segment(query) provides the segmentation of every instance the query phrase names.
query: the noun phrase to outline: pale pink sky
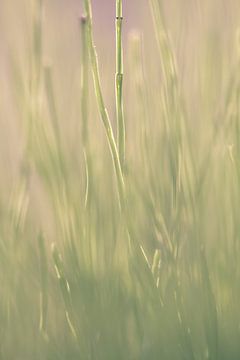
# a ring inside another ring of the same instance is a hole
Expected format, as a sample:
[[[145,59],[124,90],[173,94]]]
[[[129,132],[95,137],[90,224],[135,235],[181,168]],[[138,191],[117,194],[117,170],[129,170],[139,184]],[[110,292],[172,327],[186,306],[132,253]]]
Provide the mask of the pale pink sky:
[[[218,47],[218,58],[220,63],[222,53],[229,58],[227,62],[231,63],[236,58],[233,52],[236,30],[240,24],[240,0],[161,0],[164,6],[164,13],[167,25],[177,57],[181,78],[185,79],[188,98],[197,98],[194,89],[199,89],[199,71],[204,56],[207,52],[211,41]],[[31,33],[29,6],[29,0],[0,0],[0,81],[1,85],[0,98],[0,126],[1,130],[0,143],[0,169],[3,160],[6,169],[10,166],[12,158],[15,165],[16,150],[13,145],[18,143],[19,136],[15,118],[16,107],[13,98],[14,87],[11,81],[13,81],[12,61],[25,75],[27,71],[29,48]],[[81,8],[82,0],[44,0],[45,13],[43,26],[44,30],[44,57],[52,61],[54,68],[54,82],[58,100],[58,105],[63,117],[69,115],[69,110],[72,106],[71,99],[75,89],[74,81],[77,79],[80,60],[81,43],[78,25],[78,18],[81,14]],[[103,82],[105,92],[110,104],[114,102],[114,69],[115,53],[114,46],[115,0],[93,0],[94,30],[102,78],[108,80]],[[144,35],[144,52],[150,67],[156,44],[149,12],[149,0],[124,0],[124,58],[127,62],[128,53],[127,48],[127,33],[132,29],[139,29]]]

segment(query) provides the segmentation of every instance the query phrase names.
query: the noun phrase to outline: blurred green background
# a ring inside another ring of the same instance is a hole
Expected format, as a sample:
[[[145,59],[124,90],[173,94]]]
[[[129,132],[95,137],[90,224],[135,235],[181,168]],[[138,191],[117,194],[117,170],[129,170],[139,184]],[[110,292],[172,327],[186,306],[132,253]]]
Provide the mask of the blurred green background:
[[[33,0],[2,0],[0,7],[0,281],[0,360],[108,359],[219,360],[240,359],[239,337],[240,333],[239,300],[240,292],[239,243],[240,239],[239,212],[240,188],[240,120],[239,33],[240,3],[236,0],[162,0],[131,0],[123,2],[123,34],[124,68],[123,103],[126,128],[126,163],[119,168],[124,180],[123,192],[109,146],[109,131],[104,131],[97,101],[101,97],[94,89],[91,73],[92,47],[88,37],[84,48],[84,25],[78,22],[83,10],[81,1],[45,0]],[[108,110],[116,145],[117,131],[115,85],[115,1],[93,0],[93,26],[104,104]],[[88,135],[84,137],[82,124],[87,124]]]

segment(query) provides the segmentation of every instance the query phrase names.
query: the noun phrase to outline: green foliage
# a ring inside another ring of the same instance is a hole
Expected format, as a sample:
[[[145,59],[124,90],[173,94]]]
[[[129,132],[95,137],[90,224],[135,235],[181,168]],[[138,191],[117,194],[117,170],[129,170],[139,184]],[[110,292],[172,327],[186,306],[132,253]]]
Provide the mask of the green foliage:
[[[108,85],[109,91],[115,90],[115,103],[112,110],[102,84],[106,85],[105,78],[101,78],[94,35],[91,1],[83,0],[84,13],[80,20],[79,41],[81,45],[79,86],[70,100],[78,105],[74,114],[77,125],[70,140],[67,130],[72,122],[69,102],[64,120],[58,101],[58,88],[53,66],[43,61],[44,43],[43,0],[33,0],[30,17],[28,65],[22,72],[16,61],[12,63],[13,84],[16,89],[16,107],[23,124],[21,131],[22,141],[21,168],[8,201],[5,189],[1,186],[0,221],[0,275],[1,285],[0,310],[0,359],[50,359],[98,359],[224,360],[240,358],[240,319],[238,301],[240,294],[240,223],[239,219],[240,185],[239,157],[240,153],[240,96],[239,58],[233,70],[228,69],[217,109],[218,119],[214,122],[215,113],[211,107],[199,108],[198,118],[207,116],[201,127],[189,114],[170,39],[163,20],[163,14],[158,0],[149,0],[155,34],[151,34],[154,68],[145,53],[142,38],[138,32],[130,35],[128,46],[123,41],[122,31],[123,17],[122,1],[116,0],[116,63],[115,84]],[[126,52],[123,83],[123,48]],[[209,95],[207,84],[205,89],[206,103]],[[108,116],[116,111],[116,119]]]

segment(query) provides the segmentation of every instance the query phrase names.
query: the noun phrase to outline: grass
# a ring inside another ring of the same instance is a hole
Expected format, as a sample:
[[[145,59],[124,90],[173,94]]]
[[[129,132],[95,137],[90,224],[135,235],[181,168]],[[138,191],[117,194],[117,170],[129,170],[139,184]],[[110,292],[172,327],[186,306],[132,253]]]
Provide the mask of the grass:
[[[119,157],[122,168],[124,168],[125,154],[125,127],[123,109],[123,59],[122,36],[122,25],[123,21],[122,0],[116,0],[116,81],[116,112],[118,128],[118,143]]]
[[[50,359],[95,359],[99,360],[114,359],[210,360],[240,359],[239,338],[240,334],[239,299],[240,292],[239,251],[240,222],[239,217],[240,183],[239,160],[240,150],[239,135],[240,129],[238,56],[233,67],[228,64],[216,104],[216,109],[209,105],[210,89],[216,89],[218,85],[205,80],[202,99],[196,99],[199,104],[197,118],[203,118],[201,124],[192,119],[170,37],[165,24],[160,1],[150,0],[149,4],[155,33],[151,33],[152,59],[146,53],[143,38],[139,32],[129,33],[128,40],[123,37],[123,16],[122,1],[116,0],[116,55],[115,82],[108,86],[108,80],[115,76],[107,71],[104,78],[99,63],[95,41],[91,0],[83,0],[83,14],[79,21],[78,41],[81,45],[76,79],[78,84],[71,93],[70,101],[63,86],[57,87],[56,65],[44,60],[44,31],[43,10],[46,3],[42,0],[34,0],[29,15],[28,42],[26,64],[22,67],[17,58],[10,58],[10,83],[14,90],[13,100],[17,115],[21,122],[20,160],[15,159],[17,173],[10,185],[0,185],[0,272],[1,286],[0,309],[0,359]],[[59,92],[68,111],[59,105]]]

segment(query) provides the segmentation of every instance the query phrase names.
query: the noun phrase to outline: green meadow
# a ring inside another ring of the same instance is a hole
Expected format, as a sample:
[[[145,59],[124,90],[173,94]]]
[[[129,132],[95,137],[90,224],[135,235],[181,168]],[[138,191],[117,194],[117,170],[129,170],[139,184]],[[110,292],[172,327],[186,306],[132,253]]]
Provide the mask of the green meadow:
[[[177,35],[178,14],[187,12],[187,0],[168,7],[167,0],[149,0],[136,2],[130,17],[125,2],[114,0],[115,14],[109,21],[108,11],[101,12],[97,1],[83,0],[76,1],[79,13],[62,1],[34,0],[8,1],[2,0],[0,47],[1,56],[0,124],[1,128],[0,183],[0,360],[240,360],[240,34],[227,10],[238,1],[210,1],[211,14],[206,1],[191,1],[190,17],[183,18]],[[185,29],[192,13],[210,19],[203,32],[194,30],[194,21],[188,23],[190,34]],[[214,30],[218,4],[223,7],[221,24]],[[141,16],[138,28],[133,31],[130,20]],[[101,33],[100,22],[113,24]],[[54,12],[61,8],[61,17]]]

